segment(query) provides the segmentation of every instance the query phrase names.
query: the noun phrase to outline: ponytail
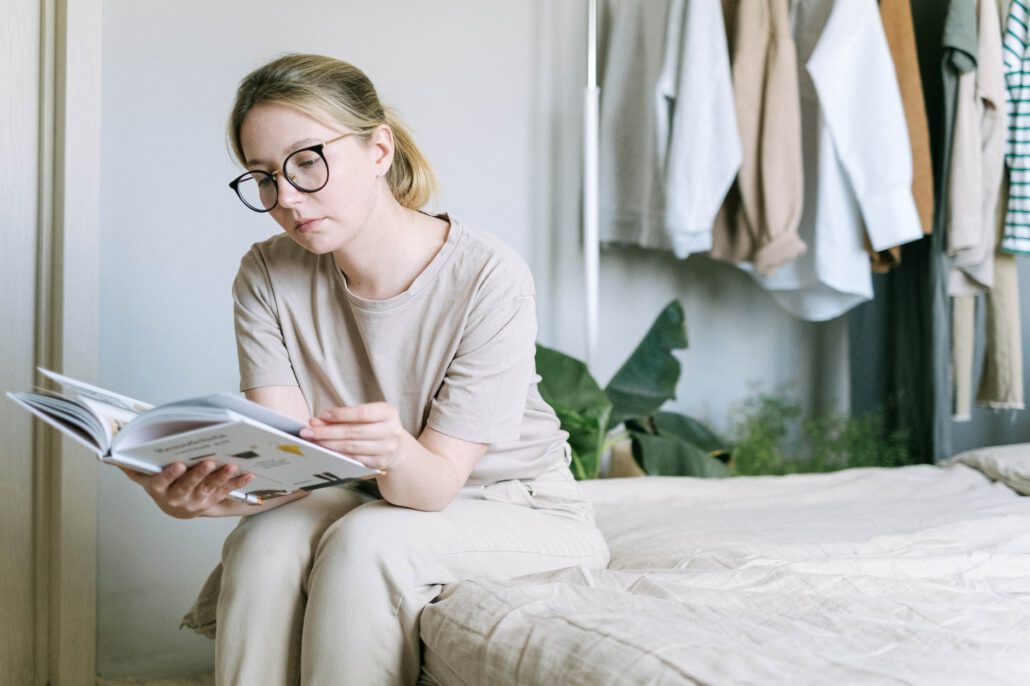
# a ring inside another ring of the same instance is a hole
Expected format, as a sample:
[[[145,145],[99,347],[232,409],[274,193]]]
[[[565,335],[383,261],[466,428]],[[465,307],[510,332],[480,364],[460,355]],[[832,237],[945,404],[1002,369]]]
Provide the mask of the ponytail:
[[[386,108],[384,122],[392,130],[395,149],[393,160],[387,176],[387,181],[393,195],[402,206],[412,209],[419,209],[427,203],[436,189],[436,178],[431,166],[415,144],[411,135],[392,110]]]

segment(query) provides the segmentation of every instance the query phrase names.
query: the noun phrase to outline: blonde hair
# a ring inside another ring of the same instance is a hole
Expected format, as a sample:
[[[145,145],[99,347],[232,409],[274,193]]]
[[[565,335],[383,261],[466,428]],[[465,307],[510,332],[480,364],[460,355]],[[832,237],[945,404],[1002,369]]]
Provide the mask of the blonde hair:
[[[394,156],[386,179],[393,195],[402,206],[417,210],[429,201],[436,187],[436,178],[428,162],[416,146],[409,132],[392,111],[383,106],[372,83],[360,69],[344,61],[317,55],[289,54],[272,61],[251,72],[240,82],[228,124],[229,143],[238,161],[246,165],[240,137],[243,120],[256,105],[268,103],[285,105],[309,115],[328,125],[338,125],[355,132],[367,142],[376,128],[384,124],[392,130],[395,147]]]

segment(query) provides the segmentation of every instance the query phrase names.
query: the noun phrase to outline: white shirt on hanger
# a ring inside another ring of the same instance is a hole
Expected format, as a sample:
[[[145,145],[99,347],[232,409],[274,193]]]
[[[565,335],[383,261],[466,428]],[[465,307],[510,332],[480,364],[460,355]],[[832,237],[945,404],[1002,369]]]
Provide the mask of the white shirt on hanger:
[[[670,249],[680,258],[711,249],[711,227],[739,167],[741,154],[721,3],[713,0],[608,0],[603,7],[602,45],[607,44],[602,59],[600,131],[600,240],[633,244],[649,248]]]
[[[911,190],[912,166],[908,133],[899,88],[876,2],[798,0],[793,8],[802,115],[802,140],[805,175],[804,207],[799,232],[810,250],[770,276],[753,275],[760,285],[769,290],[778,303],[794,315],[813,322],[832,319],[872,297],[870,261],[864,242],[865,234],[876,251],[921,238],[923,234]]]

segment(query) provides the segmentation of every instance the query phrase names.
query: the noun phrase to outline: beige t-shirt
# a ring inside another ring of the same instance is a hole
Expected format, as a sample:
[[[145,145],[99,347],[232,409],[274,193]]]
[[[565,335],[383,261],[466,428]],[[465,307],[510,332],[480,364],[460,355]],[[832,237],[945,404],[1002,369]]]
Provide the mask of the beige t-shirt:
[[[234,284],[235,322],[242,390],[268,386],[299,386],[313,415],[331,407],[386,401],[397,408],[402,426],[416,437],[428,426],[454,438],[490,445],[468,480],[470,485],[537,476],[563,459],[566,437],[553,410],[539,395],[535,365],[535,289],[529,268],[517,253],[490,234],[451,220],[445,245],[405,292],[385,300],[368,300],[351,293],[331,254],[317,256],[301,248],[284,233],[254,245],[243,258]]]

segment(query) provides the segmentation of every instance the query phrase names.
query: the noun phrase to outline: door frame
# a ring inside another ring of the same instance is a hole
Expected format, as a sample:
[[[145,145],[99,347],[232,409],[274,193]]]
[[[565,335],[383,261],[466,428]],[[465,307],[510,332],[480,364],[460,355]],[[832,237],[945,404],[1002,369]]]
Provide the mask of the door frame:
[[[52,290],[39,300],[37,359],[78,378],[97,380],[99,368],[101,104],[102,88],[102,0],[45,0],[43,60],[53,65],[44,72],[44,122],[53,121],[53,128],[43,127],[43,150],[52,149],[51,166],[40,178],[52,179],[49,189],[41,189],[41,206],[53,209],[40,228],[49,241],[48,249],[40,251],[40,284],[49,283]],[[50,544],[48,665],[52,683],[96,683],[97,524],[97,461],[76,443],[47,430],[48,440],[37,441],[37,456],[55,467],[44,483],[49,531],[43,542]],[[45,165],[50,155],[41,155]]]
[[[96,380],[99,366],[100,158],[102,55],[102,0],[6,0],[0,12],[0,44],[11,46],[9,63],[0,69],[0,89],[14,95],[0,142],[5,157],[0,182],[10,193],[2,242],[7,258],[0,283],[7,300],[3,316],[8,352],[0,363],[0,378],[6,390],[21,390],[39,381],[32,367],[45,366],[85,380]],[[41,425],[6,400],[3,411],[5,454],[0,467],[5,536],[13,545],[3,547],[3,569],[12,573],[3,592],[4,617],[0,626],[0,649],[19,684],[96,684],[97,512],[97,461],[78,444]]]

